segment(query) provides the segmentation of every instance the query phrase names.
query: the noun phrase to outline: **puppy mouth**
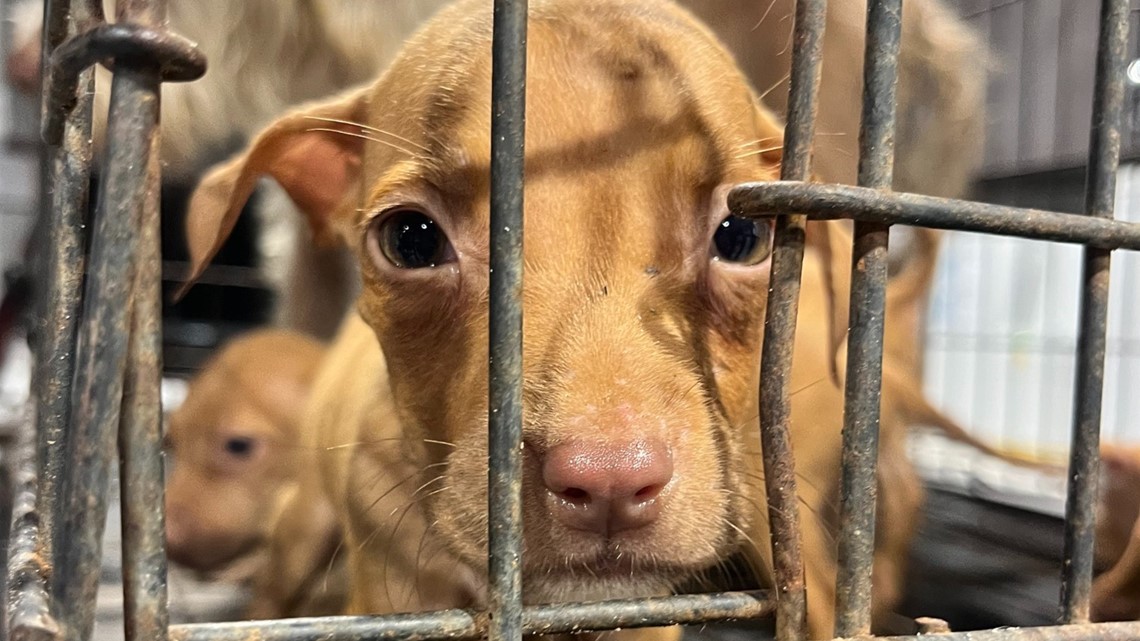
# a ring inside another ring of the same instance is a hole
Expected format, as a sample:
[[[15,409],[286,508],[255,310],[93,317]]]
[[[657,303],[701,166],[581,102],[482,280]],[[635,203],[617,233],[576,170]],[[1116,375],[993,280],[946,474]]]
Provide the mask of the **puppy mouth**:
[[[611,549],[598,554],[550,559],[526,568],[524,583],[529,586],[524,600],[531,604],[595,601],[656,596],[667,594],[693,574],[693,570],[676,564],[656,562],[649,556],[616,551]]]
[[[239,583],[247,581],[255,574],[260,565],[267,561],[268,549],[262,540],[255,538],[244,542],[230,550],[206,561],[195,558],[191,555],[169,554],[171,561],[199,581],[206,582],[220,582]]]
[[[693,570],[671,560],[662,560],[648,554],[633,552],[610,545],[596,553],[560,557],[538,562],[527,568],[528,574],[534,575],[556,573],[579,580],[587,581],[636,580],[654,581],[659,580],[671,580],[691,574]]]
[[[602,579],[625,577],[631,577],[641,574],[652,573],[651,568],[632,554],[619,552],[612,548],[593,556],[580,559],[566,559],[566,563],[574,574],[584,574]]]

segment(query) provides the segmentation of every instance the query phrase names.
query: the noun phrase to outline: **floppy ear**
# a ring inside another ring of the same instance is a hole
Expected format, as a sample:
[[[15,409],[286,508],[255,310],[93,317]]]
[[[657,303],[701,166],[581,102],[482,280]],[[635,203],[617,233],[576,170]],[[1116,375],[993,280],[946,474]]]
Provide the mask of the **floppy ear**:
[[[244,206],[262,177],[271,177],[282,187],[306,217],[317,238],[327,237],[329,225],[351,189],[358,181],[365,135],[361,124],[366,114],[369,89],[357,89],[325,102],[306,105],[282,117],[258,135],[244,152],[210,171],[202,180],[191,197],[185,222],[191,270],[186,282],[175,296],[179,298],[190,288],[231,233]]]

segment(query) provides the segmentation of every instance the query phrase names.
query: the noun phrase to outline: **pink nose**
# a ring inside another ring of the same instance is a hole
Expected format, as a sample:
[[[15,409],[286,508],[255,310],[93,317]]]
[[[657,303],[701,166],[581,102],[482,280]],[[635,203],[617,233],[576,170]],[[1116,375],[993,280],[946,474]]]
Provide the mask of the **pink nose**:
[[[658,519],[664,498],[661,494],[672,478],[674,469],[671,451],[661,440],[651,439],[617,444],[603,441],[576,441],[556,446],[547,452],[542,469],[544,479],[554,516],[566,526],[576,529],[597,532],[605,535],[645,527]]]

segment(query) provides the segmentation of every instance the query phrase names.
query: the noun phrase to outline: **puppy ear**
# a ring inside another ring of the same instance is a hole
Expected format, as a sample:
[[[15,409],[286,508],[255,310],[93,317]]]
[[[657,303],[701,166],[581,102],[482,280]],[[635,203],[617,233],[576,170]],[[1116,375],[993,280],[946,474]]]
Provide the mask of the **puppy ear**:
[[[179,299],[194,283],[231,233],[246,202],[252,194],[260,177],[270,177],[276,181],[305,215],[317,238],[323,237],[350,189],[358,181],[365,137],[361,123],[366,115],[369,89],[357,89],[327,102],[304,106],[282,117],[258,135],[244,152],[211,170],[202,180],[191,197],[185,224],[191,268],[187,281],[176,294]]]

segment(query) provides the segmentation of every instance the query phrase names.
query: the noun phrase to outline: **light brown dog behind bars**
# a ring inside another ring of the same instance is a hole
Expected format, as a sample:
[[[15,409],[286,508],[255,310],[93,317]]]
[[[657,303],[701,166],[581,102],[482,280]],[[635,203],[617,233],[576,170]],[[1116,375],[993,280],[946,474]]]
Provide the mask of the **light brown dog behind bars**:
[[[326,348],[311,338],[282,330],[258,330],[232,340],[210,359],[191,382],[185,402],[170,416],[166,436],[167,453],[172,466],[166,489],[166,535],[168,556],[175,562],[197,572],[251,584],[252,592],[248,615],[255,618],[332,614],[343,606],[336,581],[324,581],[323,574],[340,539],[339,526],[326,500],[309,497],[297,504],[301,447],[311,439],[302,437],[302,414]]]
[[[732,216],[724,206],[731,185],[778,176],[782,129],[711,32],[672,3],[643,0],[541,0],[531,5],[528,63],[524,381],[524,582],[526,603],[663,594],[742,549],[771,580],[769,538],[758,447],[758,375],[771,240],[771,223]],[[351,613],[484,605],[486,572],[488,192],[491,16],[486,1],[460,1],[430,22],[375,84],[290,113],[263,132],[247,151],[209,174],[193,198],[188,231],[197,270],[218,250],[259,176],[271,176],[290,194],[319,234],[338,232],[357,255],[365,283],[358,309],[345,323],[323,369],[307,412],[320,488],[331,498],[346,530]],[[835,579],[834,514],[842,417],[841,364],[851,240],[839,223],[811,224],[795,356],[793,426],[803,516],[811,636],[831,635]],[[889,374],[884,389],[883,434],[905,432],[905,407]],[[888,435],[884,455],[907,477],[906,456]],[[902,498],[898,518],[883,526],[909,528],[915,501]],[[875,592],[877,612],[888,610],[897,594]],[[675,629],[641,633],[671,639]],[[879,488],[890,503],[895,483]]]

